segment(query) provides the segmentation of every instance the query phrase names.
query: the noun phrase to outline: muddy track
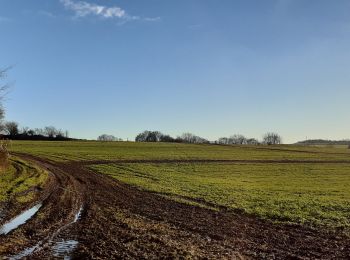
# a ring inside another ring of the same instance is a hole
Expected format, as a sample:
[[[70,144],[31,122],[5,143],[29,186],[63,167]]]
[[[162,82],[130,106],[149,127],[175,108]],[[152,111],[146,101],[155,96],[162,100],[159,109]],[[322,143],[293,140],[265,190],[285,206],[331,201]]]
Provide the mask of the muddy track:
[[[217,211],[176,202],[153,193],[142,191],[103,175],[97,174],[85,168],[86,162],[57,163],[26,155],[24,159],[31,160],[50,171],[54,182],[49,188],[49,194],[38,214],[23,226],[6,236],[0,236],[0,257],[18,253],[31,246],[41,243],[40,248],[27,258],[53,258],[52,244],[61,240],[73,240],[79,243],[70,255],[74,258],[100,259],[173,258],[244,259],[255,258],[284,259],[288,258],[299,259],[350,259],[350,238],[340,234],[297,226],[274,224],[241,213],[229,211],[221,208]],[[83,209],[80,219],[74,223],[74,218],[82,205]]]

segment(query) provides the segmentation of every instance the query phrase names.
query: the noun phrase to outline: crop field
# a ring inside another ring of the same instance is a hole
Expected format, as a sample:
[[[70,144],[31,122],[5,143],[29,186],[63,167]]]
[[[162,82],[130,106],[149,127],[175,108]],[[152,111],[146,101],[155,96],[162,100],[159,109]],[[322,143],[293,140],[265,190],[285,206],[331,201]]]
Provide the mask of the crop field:
[[[89,167],[101,173],[109,175],[121,181],[143,189],[167,195],[175,199],[191,198],[195,201],[203,201],[211,204],[240,210],[267,219],[286,222],[347,228],[350,226],[350,172],[350,155],[349,149],[324,147],[280,146],[269,147],[263,146],[240,146],[194,145],[163,143],[103,142],[41,142],[17,141],[12,143],[12,152],[23,152],[57,161],[112,160],[141,160],[141,163],[121,164],[104,164]],[[186,160],[248,160],[254,162],[240,163],[213,163],[209,162],[201,163],[186,163]],[[142,160],[183,160],[183,163],[142,163]],[[332,161],[349,161],[349,163],[332,164]],[[320,161],[320,163],[307,163],[308,160]],[[284,159],[284,163],[277,162]]]
[[[8,169],[0,173],[0,203],[6,202],[11,199],[14,199],[19,202],[24,203],[29,201],[34,198],[35,189],[39,189],[43,188],[48,176],[46,172],[39,168],[29,163],[24,161],[17,158],[12,158],[9,165]]]
[[[302,160],[333,161],[344,160],[350,162],[350,149],[322,148],[284,145],[271,147],[261,146],[235,146],[213,145],[199,145],[168,143],[145,143],[123,142],[78,142],[18,141],[13,141],[11,147],[11,152],[17,152],[26,153],[57,161],[63,161],[72,160],[76,161],[87,160],[189,160],[193,159],[206,160]]]
[[[191,202],[196,201],[204,201],[214,205],[224,206],[229,208],[243,210],[247,213],[253,214],[266,219],[312,225],[320,225],[332,227],[341,227],[346,228],[350,227],[350,165],[324,164],[320,165],[264,163],[258,164],[196,163],[183,163],[179,164],[133,164],[103,165],[91,166],[94,170],[111,176],[123,182],[154,192],[164,194],[173,198]]]
[[[13,141],[10,150],[12,156],[11,167],[0,176],[0,202],[15,196],[18,203],[29,202],[33,207],[34,190],[45,193],[38,196],[41,207],[37,215],[5,237],[0,235],[0,257],[28,252],[34,242],[43,245],[30,256],[44,259],[52,256],[86,258],[197,258],[277,258],[294,257],[347,259],[350,255],[350,150],[345,147],[313,147],[286,145],[266,146],[195,145],[191,144],[76,141],[59,142]],[[66,242],[73,241],[76,246],[72,252],[55,252],[63,236]],[[2,222],[9,220],[11,216],[5,216]]]

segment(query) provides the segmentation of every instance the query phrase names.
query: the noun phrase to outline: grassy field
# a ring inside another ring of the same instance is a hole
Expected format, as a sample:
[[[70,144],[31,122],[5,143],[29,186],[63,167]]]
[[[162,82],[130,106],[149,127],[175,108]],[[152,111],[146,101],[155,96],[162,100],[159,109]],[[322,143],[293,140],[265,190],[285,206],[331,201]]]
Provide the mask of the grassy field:
[[[195,159],[250,160],[325,160],[329,161],[336,160],[347,160],[350,162],[350,149],[323,148],[283,145],[274,147],[258,146],[230,146],[208,145],[199,145],[168,143],[145,143],[123,142],[59,142],[17,141],[13,141],[11,145],[11,151],[16,152],[24,152],[57,161],[76,160],[94,160],[149,159],[178,159],[182,160]]]
[[[203,199],[208,202],[234,209],[240,209],[263,218],[312,225],[324,225],[332,227],[350,227],[350,165],[327,164],[323,165],[285,164],[229,164],[221,163],[189,164],[184,164],[136,164],[102,165],[92,166],[94,170],[111,176],[123,182],[148,190],[164,194],[176,199],[180,196],[198,199]]]
[[[27,162],[25,162],[17,158],[11,158],[10,163],[8,168],[0,173],[0,203],[8,200],[12,198],[21,203],[24,203],[32,200],[34,193],[34,188],[42,187],[45,183],[48,177],[47,173],[43,170],[38,168]]]
[[[257,162],[243,163],[164,163],[159,164],[153,163],[116,163],[91,166],[94,170],[111,176],[121,181],[138,187],[165,195],[177,200],[187,198],[187,202],[191,200],[202,200],[213,204],[243,211],[267,219],[284,222],[297,223],[315,226],[339,227],[350,230],[350,150],[343,147],[311,147],[284,145],[278,146],[230,146],[175,144],[162,143],[104,142],[40,142],[18,141],[12,143],[11,150],[15,152],[24,152],[57,161],[77,160],[153,160],[172,159],[187,160],[191,159],[252,160]],[[266,160],[289,160],[289,163],[266,162]],[[309,160],[324,162],[322,163],[305,163]]]

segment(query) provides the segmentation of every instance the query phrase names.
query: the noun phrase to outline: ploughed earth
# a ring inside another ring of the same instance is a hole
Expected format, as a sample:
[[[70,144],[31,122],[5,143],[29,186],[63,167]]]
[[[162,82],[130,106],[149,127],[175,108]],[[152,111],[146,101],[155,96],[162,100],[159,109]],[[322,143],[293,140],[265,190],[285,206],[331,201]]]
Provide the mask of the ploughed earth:
[[[274,259],[350,259],[350,238],[342,233],[310,228],[298,225],[277,224],[238,212],[219,207],[215,210],[174,201],[157,194],[139,190],[102,174],[97,174],[85,167],[90,163],[82,162],[59,163],[21,154],[22,158],[33,162],[49,171],[51,175],[45,189],[39,192],[36,201],[25,209],[18,208],[14,205],[7,205],[0,224],[0,259],[45,259],[49,258],[86,259],[184,258],[231,259],[259,259],[263,258]],[[106,163],[95,161],[90,164]]]

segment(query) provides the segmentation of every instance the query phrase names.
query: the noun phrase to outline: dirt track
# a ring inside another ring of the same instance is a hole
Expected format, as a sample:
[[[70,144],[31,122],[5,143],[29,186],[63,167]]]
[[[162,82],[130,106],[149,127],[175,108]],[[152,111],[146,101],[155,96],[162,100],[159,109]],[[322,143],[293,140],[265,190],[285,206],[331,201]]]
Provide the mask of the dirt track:
[[[303,258],[322,259],[350,259],[350,239],[344,236],[299,226],[292,226],[269,223],[244,214],[221,209],[216,211],[175,202],[153,193],[141,191],[106,176],[97,174],[83,167],[94,162],[70,163],[54,163],[39,158],[25,157],[46,168],[52,173],[52,177],[42,198],[45,198],[41,212],[20,228],[6,236],[0,236],[0,257],[12,255],[39,243],[40,247],[29,257],[34,259],[52,258],[52,243],[64,239],[73,239],[80,242],[71,256],[78,258],[110,259],[131,258],[178,258],[185,257],[219,259],[223,258],[232,259],[260,258],[283,259],[289,258],[298,259]],[[72,223],[81,206],[83,210],[81,217],[76,223]]]

